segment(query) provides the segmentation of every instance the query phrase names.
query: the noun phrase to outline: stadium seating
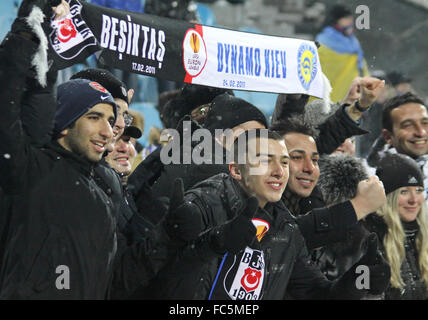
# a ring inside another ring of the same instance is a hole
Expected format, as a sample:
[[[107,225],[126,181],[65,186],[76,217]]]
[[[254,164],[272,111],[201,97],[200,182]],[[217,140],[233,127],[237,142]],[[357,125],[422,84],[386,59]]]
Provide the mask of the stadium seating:
[[[143,135],[138,141],[144,146],[148,146],[148,137],[149,131],[152,126],[155,126],[161,129],[164,128],[159,117],[159,114],[155,107],[155,104],[151,103],[143,102],[139,102],[137,103],[132,103],[130,107],[132,109],[140,112],[143,114],[145,123]]]

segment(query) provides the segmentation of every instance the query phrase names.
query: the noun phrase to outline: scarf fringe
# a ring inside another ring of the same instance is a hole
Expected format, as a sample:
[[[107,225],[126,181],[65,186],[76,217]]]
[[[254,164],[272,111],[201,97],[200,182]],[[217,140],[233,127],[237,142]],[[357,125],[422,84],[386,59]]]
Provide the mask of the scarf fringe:
[[[36,6],[34,6],[31,11],[30,15],[26,18],[26,22],[37,36],[40,41],[40,43],[36,53],[34,55],[32,61],[32,66],[34,66],[36,70],[36,79],[42,87],[47,87],[47,73],[49,69],[48,62],[48,41],[41,24],[43,23],[45,16],[40,8]]]

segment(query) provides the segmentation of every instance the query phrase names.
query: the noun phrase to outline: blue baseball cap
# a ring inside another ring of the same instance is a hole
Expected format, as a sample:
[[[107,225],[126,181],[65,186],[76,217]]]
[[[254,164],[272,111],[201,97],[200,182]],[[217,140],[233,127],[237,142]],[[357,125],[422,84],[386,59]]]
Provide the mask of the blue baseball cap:
[[[57,106],[54,124],[54,137],[58,136],[60,132],[68,127],[95,105],[101,103],[106,103],[111,104],[113,109],[115,120],[117,116],[116,105],[112,96],[102,85],[97,82],[84,79],[74,79],[61,84],[57,89]]]

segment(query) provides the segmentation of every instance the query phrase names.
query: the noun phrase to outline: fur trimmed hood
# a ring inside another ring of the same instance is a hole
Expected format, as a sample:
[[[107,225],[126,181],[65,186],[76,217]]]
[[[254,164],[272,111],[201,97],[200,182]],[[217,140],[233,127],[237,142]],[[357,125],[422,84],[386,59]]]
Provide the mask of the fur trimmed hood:
[[[335,155],[327,155],[321,157],[319,163],[321,174],[317,185],[320,189],[327,205],[331,205],[352,199],[356,194],[357,187],[359,182],[368,178],[368,174],[365,167],[362,163],[360,159],[351,156]]]
[[[329,104],[328,108],[325,107],[326,102],[321,99],[317,99],[312,101],[305,106],[304,120],[312,125],[312,126],[317,127],[325,121],[329,117],[335,113],[340,107],[340,104],[332,104],[334,103]]]

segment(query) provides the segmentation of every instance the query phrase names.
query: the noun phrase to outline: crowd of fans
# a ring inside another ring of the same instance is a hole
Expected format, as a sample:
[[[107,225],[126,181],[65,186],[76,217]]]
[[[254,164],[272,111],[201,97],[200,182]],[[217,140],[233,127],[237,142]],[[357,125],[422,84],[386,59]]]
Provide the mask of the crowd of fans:
[[[136,143],[144,128],[144,121],[130,106],[135,91],[120,77],[103,68],[88,68],[73,75],[70,80],[56,86],[56,70],[49,70],[46,83],[41,85],[33,57],[41,42],[28,16],[39,10],[47,12],[61,1],[36,1],[24,0],[10,31],[0,46],[0,72],[2,107],[0,153],[0,299],[211,299],[253,300],[266,299],[426,299],[428,282],[428,221],[426,184],[428,176],[428,113],[423,101],[411,90],[409,78],[396,72],[376,76],[364,74],[364,61],[358,41],[352,37],[352,18],[345,6],[334,6],[329,24],[317,40],[329,55],[351,54],[355,73],[338,100],[323,113],[320,107],[324,102],[302,94],[279,94],[272,119],[268,119],[255,105],[237,97],[229,90],[186,84],[181,88],[162,92],[158,108],[164,128],[152,128],[150,146],[143,148]],[[366,147],[369,140],[362,139],[374,129],[376,134],[369,137],[374,144],[356,157],[355,138]],[[211,133],[186,143],[186,128]],[[203,163],[192,157],[190,162],[183,161],[187,155],[201,154],[200,144],[209,140],[209,148],[203,150]],[[334,39],[350,41],[352,52],[343,52],[344,46],[328,47]],[[179,149],[179,162],[165,163],[164,156]],[[176,129],[177,135],[164,135],[161,129]],[[322,70],[330,69],[327,61]]]

